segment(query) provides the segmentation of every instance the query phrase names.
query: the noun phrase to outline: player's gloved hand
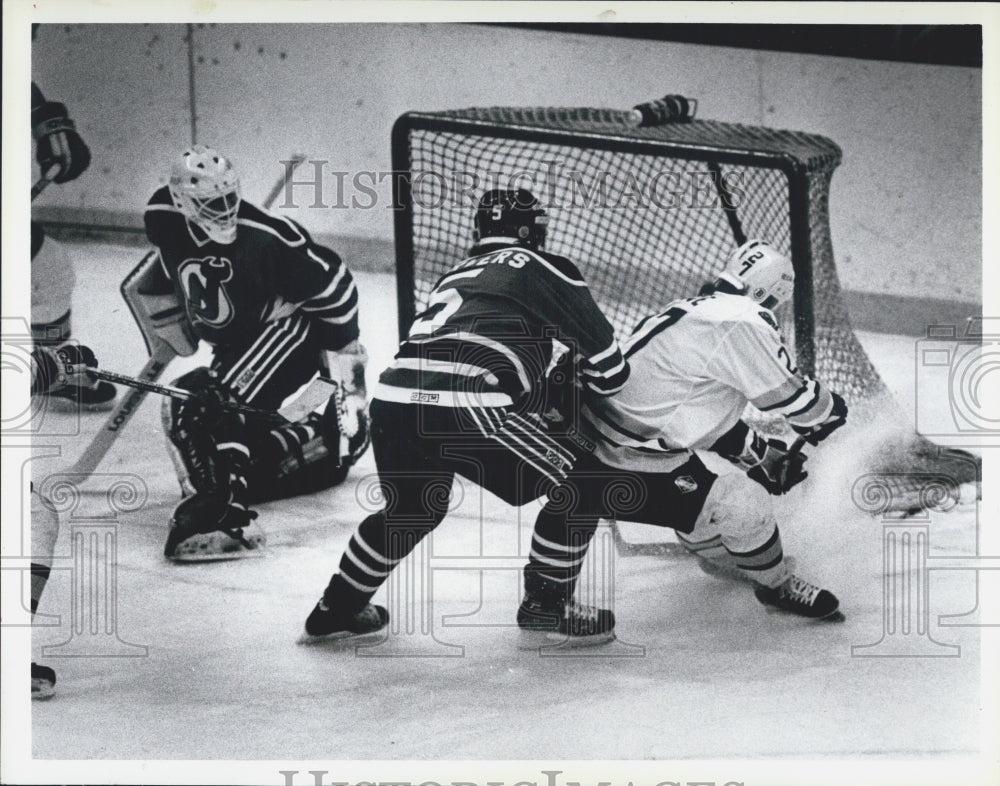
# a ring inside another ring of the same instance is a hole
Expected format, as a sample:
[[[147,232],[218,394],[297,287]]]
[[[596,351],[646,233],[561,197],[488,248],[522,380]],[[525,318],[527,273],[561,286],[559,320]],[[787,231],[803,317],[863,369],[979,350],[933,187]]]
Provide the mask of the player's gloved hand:
[[[845,424],[848,410],[846,403],[843,398],[832,391],[833,406],[830,415],[821,424],[808,428],[791,427],[812,445],[817,445],[834,431]]]
[[[780,439],[763,437],[755,434],[751,451],[758,457],[758,463],[748,469],[747,473],[748,477],[760,484],[772,495],[782,495],[806,478],[808,474],[803,467],[807,457],[800,451],[791,452],[787,443]]]
[[[58,102],[46,102],[32,111],[32,127],[33,135],[36,140],[36,158],[43,173],[58,165],[59,170],[53,179],[55,183],[64,183],[75,179],[88,168],[91,158],[89,149],[75,129],[75,124],[69,119],[65,105]]]
[[[573,360],[568,352],[554,357],[553,363],[547,374],[540,381],[543,398],[541,409],[542,425],[546,430],[554,432],[565,432],[577,422],[579,398],[576,383],[578,376]]]
[[[67,343],[54,347],[36,346],[33,353],[39,368],[39,383],[35,392],[54,391],[71,385],[91,387],[97,379],[88,373],[88,368],[97,368],[97,360],[92,350],[88,347],[80,344]]]
[[[219,383],[213,371],[209,373],[207,381],[192,391],[195,395],[186,406],[190,413],[198,418],[198,422],[205,428],[209,430],[216,430],[224,418],[239,420],[241,416],[226,408],[225,404],[237,400]]]

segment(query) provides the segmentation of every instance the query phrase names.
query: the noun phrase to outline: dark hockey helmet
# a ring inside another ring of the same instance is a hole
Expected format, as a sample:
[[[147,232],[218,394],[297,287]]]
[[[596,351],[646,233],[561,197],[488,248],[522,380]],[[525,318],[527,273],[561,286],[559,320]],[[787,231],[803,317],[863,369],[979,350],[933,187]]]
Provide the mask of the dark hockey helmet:
[[[543,249],[546,237],[548,217],[532,193],[526,189],[491,189],[482,196],[476,209],[473,237],[476,243],[491,242],[509,242],[535,249]]]

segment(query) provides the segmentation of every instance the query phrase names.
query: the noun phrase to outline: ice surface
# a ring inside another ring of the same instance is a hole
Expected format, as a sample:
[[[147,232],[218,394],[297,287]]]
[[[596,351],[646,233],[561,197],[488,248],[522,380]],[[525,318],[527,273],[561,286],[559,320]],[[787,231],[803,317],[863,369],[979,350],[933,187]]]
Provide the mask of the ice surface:
[[[979,750],[980,629],[940,625],[939,615],[961,615],[976,607],[976,577],[972,571],[930,571],[928,629],[908,636],[957,646],[952,657],[852,658],[852,646],[876,643],[883,635],[883,522],[852,505],[857,433],[812,451],[810,480],[779,504],[786,551],[796,556],[800,574],[838,593],[848,620],[841,625],[817,624],[764,612],[746,586],[706,577],[688,558],[611,557],[604,541],[596,544],[587,571],[597,577],[600,557],[613,566],[619,644],[575,658],[517,650],[513,620],[535,507],[513,510],[465,483],[455,511],[433,536],[431,635],[395,635],[365,654],[294,643],[364,509],[362,487],[375,468],[369,452],[343,486],[309,497],[259,506],[270,540],[266,558],[178,567],[161,558],[167,520],[178,491],[163,443],[158,398],[150,395],[100,469],[102,473],[133,473],[147,484],[148,504],[120,517],[117,532],[117,633],[123,641],[148,647],[146,657],[59,657],[39,650],[72,638],[71,571],[55,570],[39,612],[59,616],[60,624],[34,629],[33,656],[59,672],[57,698],[32,706],[32,754],[45,759],[640,759],[954,756]],[[119,281],[141,255],[134,248],[82,244],[71,247],[78,267],[76,337],[92,345],[103,367],[132,374],[145,360],[141,339],[116,291]],[[396,348],[394,284],[390,276],[358,273],[363,337],[371,356],[371,382]],[[929,526],[931,556],[975,554],[977,506],[966,504],[918,523]],[[905,408],[913,387],[913,339],[871,335],[861,337]],[[34,462],[36,479],[72,461],[105,417],[91,414],[57,460]],[[76,515],[101,510],[104,488],[95,480]],[[56,554],[70,555],[69,522],[64,521]],[[203,357],[174,362],[163,381],[168,381]],[[608,586],[592,576],[582,590]]]

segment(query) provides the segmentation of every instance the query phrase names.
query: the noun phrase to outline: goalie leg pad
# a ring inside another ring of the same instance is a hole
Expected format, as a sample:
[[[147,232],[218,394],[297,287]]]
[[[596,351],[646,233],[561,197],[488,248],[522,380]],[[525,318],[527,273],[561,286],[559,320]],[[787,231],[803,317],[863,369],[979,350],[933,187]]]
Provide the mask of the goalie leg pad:
[[[162,413],[163,424],[169,441],[174,448],[171,452],[183,490],[192,490],[204,493],[214,493],[229,488],[232,476],[241,476],[247,462],[249,450],[243,444],[244,425],[240,415],[211,406],[211,397],[224,395],[208,368],[200,367],[175,380],[174,385],[204,396],[188,400],[168,399]],[[219,445],[226,445],[224,456]]]
[[[180,400],[168,399],[163,411],[164,428],[168,437],[169,451],[176,468],[184,497],[173,513],[164,553],[167,558],[179,562],[232,559],[259,553],[265,543],[263,531],[254,521],[257,514],[247,508],[247,468],[249,464],[249,450],[242,443],[243,422],[240,417],[212,405],[213,397],[223,395],[210,371],[205,368],[198,368],[179,378],[175,385],[204,395],[196,399]]]
[[[338,485],[345,480],[352,462],[341,460],[338,453],[340,439],[335,417],[313,413],[298,422],[270,431],[252,446],[252,461],[248,477],[248,493],[250,503],[276,500],[315,492]],[[332,400],[327,410],[336,404]]]
[[[176,473],[181,490],[182,496],[187,497],[196,494],[181,448],[173,440],[171,436],[174,425],[174,400],[165,396],[161,402],[161,421],[163,428],[167,450]]]

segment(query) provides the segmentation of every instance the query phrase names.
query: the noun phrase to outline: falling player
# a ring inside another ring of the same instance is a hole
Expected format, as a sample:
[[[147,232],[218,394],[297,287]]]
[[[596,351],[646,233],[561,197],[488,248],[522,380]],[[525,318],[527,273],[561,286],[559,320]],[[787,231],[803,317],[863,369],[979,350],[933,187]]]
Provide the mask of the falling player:
[[[185,496],[174,511],[164,555],[178,562],[242,557],[260,550],[266,540],[249,503],[324,488],[343,480],[348,467],[367,446],[365,352],[359,340],[357,291],[349,269],[333,251],[313,241],[305,229],[294,221],[273,215],[241,199],[238,178],[230,160],[212,149],[197,144],[183,152],[172,167],[168,184],[154,192],[145,211],[146,234],[160,256],[139,292],[161,306],[164,295],[173,297],[182,330],[170,334],[171,343],[205,341],[214,349],[211,366],[186,373],[175,384],[204,395],[183,401],[165,400],[164,425]],[[213,396],[273,410],[320,372],[340,381],[341,393],[330,400],[323,412],[277,430],[210,405]]]
[[[578,499],[568,521],[584,525],[599,516],[672,527],[683,545],[698,557],[707,572],[749,580],[760,603],[806,617],[841,620],[836,596],[790,573],[769,495],[781,495],[805,478],[804,457],[781,439],[762,437],[741,418],[748,401],[767,414],[783,417],[793,430],[814,446],[846,422],[847,407],[840,396],[798,372],[782,339],[772,310],[793,294],[794,275],[790,261],[767,243],[752,240],[736,249],[724,271],[699,297],[674,301],[663,311],[642,321],[622,346],[633,373],[627,385],[613,396],[585,402],[582,412],[583,431],[594,443],[593,454],[581,460],[566,482]],[[707,451],[721,455],[742,471],[712,473],[693,451]],[[567,511],[546,504],[535,527],[554,527],[567,520]]]
[[[510,504],[519,505],[543,495],[560,481],[574,460],[572,441],[546,433],[543,414],[552,418],[579,381],[597,397],[619,390],[629,373],[611,327],[592,298],[581,274],[569,260],[543,251],[548,216],[529,191],[493,189],[482,195],[474,215],[474,244],[467,257],[435,284],[427,309],[416,318],[392,365],[382,374],[371,405],[373,450],[387,507],[361,521],[321,599],[306,620],[304,642],[360,636],[380,630],[388,622],[388,610],[369,602],[394,569],[446,516],[449,495],[456,474],[478,483]],[[614,617],[607,611],[574,602],[575,581],[566,574],[577,569],[590,539],[568,531],[563,521],[560,526],[535,530],[532,551],[549,555],[525,575],[525,598],[517,617],[522,629],[543,631],[580,645],[609,639],[613,634]]]
[[[71,335],[71,313],[75,274],[70,256],[63,245],[46,236],[41,224],[31,221],[31,331],[35,344],[55,346],[68,340]],[[46,100],[38,86],[31,82],[31,124],[36,146],[36,159],[43,175],[49,175],[54,183],[61,184],[75,180],[88,168],[91,158],[89,149],[77,131],[63,103]],[[45,394],[55,402],[71,406],[75,410],[104,410],[112,407],[116,393],[115,386],[100,380],[91,386],[61,386]],[[32,25],[33,40],[39,25]]]
[[[82,345],[67,343],[57,346],[35,344],[31,354],[31,375],[30,392],[32,396],[47,396],[69,387],[91,388],[96,381],[87,374],[87,369],[97,367],[97,361],[91,349]],[[58,531],[58,517],[53,506],[40,496],[32,483],[31,492],[31,615],[34,616],[50,574]],[[50,698],[54,693],[56,678],[54,670],[49,667],[31,662],[31,696],[36,699]]]

